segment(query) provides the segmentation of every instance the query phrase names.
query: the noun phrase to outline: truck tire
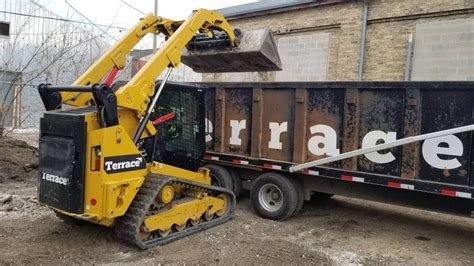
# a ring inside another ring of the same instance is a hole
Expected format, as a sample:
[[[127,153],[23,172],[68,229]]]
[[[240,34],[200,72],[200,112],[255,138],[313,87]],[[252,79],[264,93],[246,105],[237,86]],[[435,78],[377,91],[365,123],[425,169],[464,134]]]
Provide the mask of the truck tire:
[[[229,169],[229,171],[231,175],[233,183],[233,191],[235,195],[236,199],[239,196],[242,190],[242,181],[240,175],[238,171],[234,169]]]
[[[261,175],[255,180],[251,190],[251,198],[254,208],[258,215],[264,218],[275,220],[284,220],[294,214],[298,206],[299,200],[298,192],[293,182],[283,175],[276,173],[266,173]]]
[[[294,185],[297,192],[298,200],[297,206],[293,215],[296,215],[302,208],[304,204],[304,196],[305,198],[304,192],[304,188],[301,182],[296,178],[291,178],[290,180],[292,181]]]
[[[232,190],[233,192],[233,179],[229,171],[225,168],[221,166],[212,164],[208,164],[203,167],[210,169],[211,181],[211,185],[213,185],[221,187]]]

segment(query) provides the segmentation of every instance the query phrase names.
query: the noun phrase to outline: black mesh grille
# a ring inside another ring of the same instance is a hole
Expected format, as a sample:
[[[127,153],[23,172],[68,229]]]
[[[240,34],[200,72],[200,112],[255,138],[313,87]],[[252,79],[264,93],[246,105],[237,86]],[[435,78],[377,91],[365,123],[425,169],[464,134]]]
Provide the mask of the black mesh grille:
[[[198,169],[205,151],[204,140],[204,116],[203,95],[202,91],[196,88],[178,85],[167,85],[160,96],[152,118],[154,120],[158,119],[161,117],[174,114],[174,117],[157,125],[156,149],[154,160],[162,162],[194,171]]]

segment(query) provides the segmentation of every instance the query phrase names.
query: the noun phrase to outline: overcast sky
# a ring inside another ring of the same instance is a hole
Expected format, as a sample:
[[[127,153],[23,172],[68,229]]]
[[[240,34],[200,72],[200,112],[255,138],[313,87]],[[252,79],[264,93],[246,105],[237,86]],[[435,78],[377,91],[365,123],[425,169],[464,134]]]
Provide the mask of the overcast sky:
[[[153,12],[154,8],[154,0],[67,0],[67,2],[83,14],[96,23],[109,25],[122,26],[128,28],[134,25],[137,21],[143,15],[126,4],[128,4],[145,13]],[[164,17],[177,20],[184,19],[195,9],[200,8],[215,9],[248,3],[257,1],[255,0],[158,0],[158,14]],[[78,18],[73,9],[66,3],[66,0],[36,0],[41,4],[61,16]]]
[[[38,3],[61,17],[69,19],[87,22],[89,20],[96,24],[107,25],[129,29],[138,22],[139,18],[143,17],[143,13],[153,13],[155,0],[34,0]],[[175,20],[181,20],[185,19],[191,14],[192,10],[200,8],[215,9],[244,4],[258,1],[256,0],[158,0],[158,15],[167,18]],[[108,33],[102,34],[107,42],[113,43],[124,34],[123,30],[101,26],[100,29]],[[146,36],[135,48],[142,49],[151,48],[152,36]],[[99,31],[98,26],[95,30]]]

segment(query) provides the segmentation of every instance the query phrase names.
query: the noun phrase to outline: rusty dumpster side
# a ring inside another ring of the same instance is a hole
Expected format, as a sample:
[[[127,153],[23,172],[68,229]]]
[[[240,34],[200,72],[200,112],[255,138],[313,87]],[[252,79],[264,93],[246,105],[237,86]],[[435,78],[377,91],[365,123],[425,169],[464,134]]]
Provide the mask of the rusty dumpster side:
[[[195,83],[199,87],[204,88],[206,100],[206,162],[223,165],[235,176],[240,176],[249,189],[262,173],[273,171],[299,180],[304,188],[304,198],[308,199],[316,192],[335,194],[349,190],[354,192],[358,186],[368,189],[364,192],[356,192],[350,195],[364,198],[372,196],[381,202],[390,192],[402,194],[394,196],[397,203],[413,206],[415,202],[421,202],[420,197],[439,196],[436,200],[430,199],[431,203],[442,205],[441,201],[447,201],[447,211],[457,210],[453,202],[456,198],[467,216],[473,213],[474,178],[473,137],[472,132],[446,136],[407,145],[380,152],[352,158],[320,167],[312,168],[294,176],[287,171],[289,166],[406,137],[474,124],[474,82],[461,82],[321,82],[249,83]],[[383,189],[380,196],[375,195],[376,188]],[[339,189],[345,186],[349,189]]]

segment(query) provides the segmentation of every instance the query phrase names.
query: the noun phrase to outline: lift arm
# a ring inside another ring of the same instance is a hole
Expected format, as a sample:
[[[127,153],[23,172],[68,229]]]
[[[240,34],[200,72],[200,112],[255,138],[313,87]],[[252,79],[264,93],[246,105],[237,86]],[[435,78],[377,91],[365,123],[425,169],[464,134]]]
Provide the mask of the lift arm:
[[[200,9],[193,12],[191,16],[183,23],[179,27],[168,39],[135,76],[124,86],[119,89],[116,93],[118,106],[124,107],[142,112],[146,109],[149,102],[149,98],[155,93],[155,81],[161,72],[169,66],[178,67],[181,62],[181,51],[198,31],[207,32],[209,27],[216,27],[226,32],[229,37],[232,46],[236,46],[235,36],[232,28],[225,19],[222,14],[204,9]]]
[[[136,44],[148,33],[163,33],[168,39],[161,48],[152,57],[144,67],[124,86],[119,89],[116,93],[118,106],[132,109],[141,113],[145,110],[149,101],[149,97],[155,93],[154,83],[157,77],[169,66],[178,67],[181,61],[181,51],[192,38],[197,31],[205,33],[209,32],[209,27],[218,28],[226,32],[232,46],[236,46],[236,38],[232,28],[225,19],[222,14],[204,9],[199,9],[194,11],[190,17],[185,21],[175,21],[156,16],[149,14],[143,18],[123,37],[103,55],[82,75],[72,84],[78,86],[91,85],[97,83],[110,71],[114,69],[123,69],[126,64],[126,57]],[[69,105],[78,106],[86,106],[92,98],[92,93],[88,92],[61,92],[62,102]]]

